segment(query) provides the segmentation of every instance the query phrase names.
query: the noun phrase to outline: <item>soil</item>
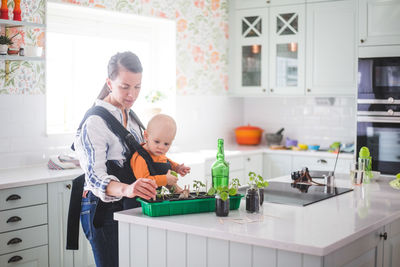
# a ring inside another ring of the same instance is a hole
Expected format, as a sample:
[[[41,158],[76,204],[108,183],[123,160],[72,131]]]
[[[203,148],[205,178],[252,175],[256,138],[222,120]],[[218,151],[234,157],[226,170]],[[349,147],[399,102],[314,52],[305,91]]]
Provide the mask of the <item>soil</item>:
[[[260,200],[258,192],[255,191],[259,189],[248,189],[246,196],[246,210],[249,212],[259,212],[260,206]]]

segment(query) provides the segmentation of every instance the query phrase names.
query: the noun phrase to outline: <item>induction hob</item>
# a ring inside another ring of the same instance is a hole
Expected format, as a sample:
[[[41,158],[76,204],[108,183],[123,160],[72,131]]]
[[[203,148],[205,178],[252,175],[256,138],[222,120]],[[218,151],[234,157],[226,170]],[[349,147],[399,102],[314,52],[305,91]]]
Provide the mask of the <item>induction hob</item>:
[[[329,198],[334,197],[347,192],[354,191],[350,188],[333,187],[314,185],[304,184],[298,183],[296,184],[292,183],[276,182],[270,181],[268,187],[264,188],[264,202],[268,202],[291,205],[300,206],[306,206]]]

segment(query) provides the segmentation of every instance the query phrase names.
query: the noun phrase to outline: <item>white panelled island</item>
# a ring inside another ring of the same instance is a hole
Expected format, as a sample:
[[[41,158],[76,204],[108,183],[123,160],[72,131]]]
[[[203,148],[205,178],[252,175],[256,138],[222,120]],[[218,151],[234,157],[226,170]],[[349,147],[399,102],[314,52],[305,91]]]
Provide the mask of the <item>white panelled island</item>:
[[[135,209],[119,212],[114,215],[119,222],[119,234],[120,266],[205,266],[209,267],[238,266],[302,266],[306,267],[321,266],[400,266],[400,191],[391,188],[388,184],[391,178],[381,177],[378,181],[354,187],[353,191],[303,207],[269,203],[265,202],[260,214],[250,214],[245,211],[245,199],[243,199],[239,210],[231,211],[228,217],[217,217],[214,212],[161,217],[150,217],[143,215],[141,209]],[[348,175],[337,175],[336,186],[351,187]],[[290,182],[290,178],[285,176],[273,180]]]

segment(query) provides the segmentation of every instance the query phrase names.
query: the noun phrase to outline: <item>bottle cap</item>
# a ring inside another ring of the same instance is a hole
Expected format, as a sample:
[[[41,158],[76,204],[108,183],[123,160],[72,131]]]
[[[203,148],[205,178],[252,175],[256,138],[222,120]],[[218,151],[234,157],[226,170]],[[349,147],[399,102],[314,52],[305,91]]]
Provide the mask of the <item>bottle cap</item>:
[[[364,159],[369,159],[370,157],[370,152],[368,148],[368,147],[363,146],[363,148],[362,146],[359,152],[359,158]]]

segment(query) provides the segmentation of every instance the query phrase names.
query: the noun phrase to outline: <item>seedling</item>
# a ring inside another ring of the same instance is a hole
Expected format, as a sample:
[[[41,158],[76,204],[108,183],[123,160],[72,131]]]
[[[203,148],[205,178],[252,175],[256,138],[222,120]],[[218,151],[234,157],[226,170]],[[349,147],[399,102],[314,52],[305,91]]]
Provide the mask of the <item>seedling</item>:
[[[237,188],[233,187],[232,187],[232,183],[231,186],[231,187],[225,186],[221,186],[217,188],[211,187],[207,194],[210,195],[219,195],[222,200],[225,201],[227,200],[229,196],[233,196],[237,194]]]
[[[198,196],[200,192],[201,187],[205,187],[205,184],[198,180],[194,180],[193,183],[193,188],[194,188],[196,192],[196,196]]]
[[[176,177],[178,177],[178,174],[174,171],[171,170],[170,174],[171,172],[171,176],[172,175]]]
[[[163,186],[163,187],[160,188],[162,189],[156,190],[158,199],[159,198],[162,198],[164,201],[165,197],[165,193],[166,194],[169,192],[167,188]]]
[[[264,180],[262,176],[257,174],[253,172],[249,172],[249,183],[248,183],[250,187],[264,188],[268,186],[269,185],[268,181]]]

